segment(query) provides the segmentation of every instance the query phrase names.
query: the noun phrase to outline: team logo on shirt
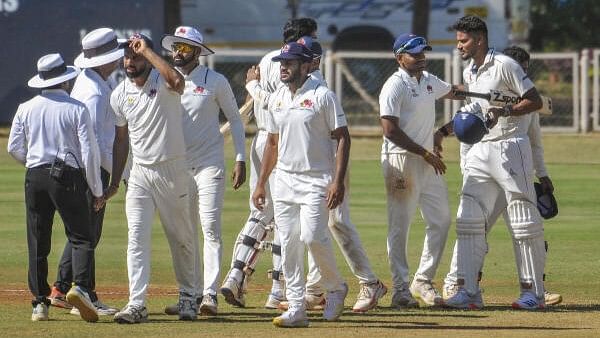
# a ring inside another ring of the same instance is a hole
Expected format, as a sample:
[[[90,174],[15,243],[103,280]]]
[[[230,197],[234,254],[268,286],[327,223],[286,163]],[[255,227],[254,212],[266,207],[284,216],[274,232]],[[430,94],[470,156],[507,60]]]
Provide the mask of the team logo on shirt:
[[[433,89],[431,85],[427,85],[426,87],[428,94],[432,94],[433,93]]]
[[[127,101],[127,106],[131,106],[133,105],[135,100],[134,97],[127,97],[126,103]]]
[[[304,108],[311,108],[313,106],[313,102],[309,99],[306,99],[300,103],[300,106]]]
[[[157,90],[153,88],[154,89],[151,89],[149,93],[149,97],[152,98],[156,96]]]
[[[200,94],[204,93],[205,89],[205,88],[201,86],[198,86],[193,90],[194,94]]]
[[[413,88],[411,88],[412,96],[413,97],[417,97],[419,96],[415,89]]]

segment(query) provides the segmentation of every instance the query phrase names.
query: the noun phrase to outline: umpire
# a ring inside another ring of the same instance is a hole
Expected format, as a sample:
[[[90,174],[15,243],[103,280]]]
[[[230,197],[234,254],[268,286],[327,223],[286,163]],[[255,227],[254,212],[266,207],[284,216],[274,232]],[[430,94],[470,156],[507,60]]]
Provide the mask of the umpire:
[[[48,320],[48,311],[50,287],[47,282],[48,268],[47,258],[51,247],[51,236],[54,213],[58,211],[63,221],[68,240],[72,243],[73,285],[67,294],[67,300],[79,310],[82,318],[90,323],[98,320],[97,312],[89,297],[91,259],[93,255],[93,243],[94,235],[90,220],[89,189],[94,196],[93,203],[96,211],[105,204],[100,177],[100,160],[98,146],[86,106],[68,96],[69,81],[77,76],[79,72],[75,67],[67,66],[59,54],[49,54],[40,58],[37,64],[38,74],[28,81],[28,87],[41,88],[41,93],[30,100],[20,105],[13,120],[8,143],[8,152],[18,161],[26,166],[25,185],[25,201],[27,220],[27,235],[29,259],[28,284],[34,297],[32,321]]]

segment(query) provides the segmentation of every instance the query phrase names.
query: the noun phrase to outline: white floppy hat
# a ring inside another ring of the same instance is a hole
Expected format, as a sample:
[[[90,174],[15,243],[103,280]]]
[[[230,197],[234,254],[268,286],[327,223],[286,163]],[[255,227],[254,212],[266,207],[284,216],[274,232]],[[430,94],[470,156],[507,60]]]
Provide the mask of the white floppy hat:
[[[74,78],[79,74],[80,70],[75,67],[66,65],[60,54],[56,53],[41,56],[37,63],[38,75],[35,76],[28,81],[28,86],[34,88],[45,88],[60,84]]]
[[[206,55],[215,54],[212,50],[203,44],[203,37],[201,33],[196,29],[192,27],[186,26],[181,26],[176,28],[174,35],[166,35],[162,37],[161,43],[162,47],[168,51],[172,51],[172,44],[177,42],[182,43],[201,48],[200,55]]]
[[[101,66],[117,60],[124,56],[124,52],[123,48],[119,48],[119,42],[115,33],[111,28],[98,28],[85,35],[81,42],[83,51],[74,61],[75,66],[82,68],[89,68]]]

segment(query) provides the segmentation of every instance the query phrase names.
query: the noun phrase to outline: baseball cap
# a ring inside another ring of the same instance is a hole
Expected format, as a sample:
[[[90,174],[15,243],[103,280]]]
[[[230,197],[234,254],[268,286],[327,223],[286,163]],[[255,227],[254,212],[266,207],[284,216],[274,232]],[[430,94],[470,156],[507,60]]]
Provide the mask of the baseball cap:
[[[291,42],[284,45],[281,49],[280,54],[272,58],[272,61],[277,62],[284,60],[300,60],[303,62],[311,62],[313,58],[313,54],[311,50],[306,47],[306,46],[296,42]]]
[[[483,116],[482,109],[479,103],[475,102],[462,107],[455,115],[453,119],[453,130],[455,135],[459,141],[468,144],[474,144],[480,141],[488,132],[487,124]]]
[[[402,53],[416,54],[421,52],[425,50],[429,51],[433,49],[427,44],[427,40],[423,37],[421,37],[411,33],[406,33],[397,37],[394,43],[393,47],[393,51],[395,55]]]
[[[301,44],[305,46],[309,49],[310,49],[313,54],[313,58],[318,58],[322,56],[323,51],[321,46],[319,42],[315,41],[316,40],[309,36],[304,36],[297,40],[297,43]]]

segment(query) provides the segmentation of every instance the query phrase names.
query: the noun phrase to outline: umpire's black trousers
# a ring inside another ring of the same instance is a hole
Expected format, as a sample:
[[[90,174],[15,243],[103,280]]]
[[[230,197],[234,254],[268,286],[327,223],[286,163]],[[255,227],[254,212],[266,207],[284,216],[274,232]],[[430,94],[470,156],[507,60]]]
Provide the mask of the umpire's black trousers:
[[[67,292],[73,280],[72,256],[71,252],[73,246],[71,242],[67,240],[58,266],[57,279],[54,285],[63,293]],[[105,211],[105,206],[97,212],[91,208],[90,211],[91,223],[94,235],[93,248],[95,249],[100,240],[102,230]],[[90,297],[92,302],[97,301],[97,296],[95,293],[95,256],[93,253],[90,271]],[[107,189],[109,184],[110,176],[109,172],[102,168],[101,169],[101,178],[103,187],[103,191]]]
[[[90,270],[93,254],[94,233],[90,221],[90,205],[88,197],[88,185],[81,171],[76,169],[66,169],[60,181],[50,177],[49,165],[28,169],[25,178],[25,199],[27,218],[27,237],[29,253],[29,262],[28,281],[30,290],[38,302],[47,302],[46,297],[51,292],[47,281],[48,271],[48,262],[47,257],[51,248],[51,237],[54,214],[57,210],[63,221],[66,235],[72,246],[71,252],[74,283],[82,287],[87,291],[90,286]]]

